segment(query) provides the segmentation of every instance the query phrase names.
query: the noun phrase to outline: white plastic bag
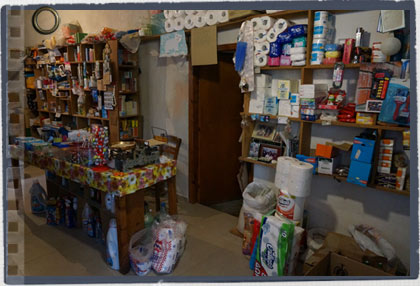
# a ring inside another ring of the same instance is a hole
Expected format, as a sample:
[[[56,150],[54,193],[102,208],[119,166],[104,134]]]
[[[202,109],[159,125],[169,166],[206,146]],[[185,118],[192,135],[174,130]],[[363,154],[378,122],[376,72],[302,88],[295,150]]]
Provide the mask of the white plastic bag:
[[[134,272],[139,276],[143,276],[147,275],[150,271],[152,266],[153,244],[153,238],[150,227],[145,229],[141,230],[133,235],[130,240],[129,245],[129,252],[130,264]]]

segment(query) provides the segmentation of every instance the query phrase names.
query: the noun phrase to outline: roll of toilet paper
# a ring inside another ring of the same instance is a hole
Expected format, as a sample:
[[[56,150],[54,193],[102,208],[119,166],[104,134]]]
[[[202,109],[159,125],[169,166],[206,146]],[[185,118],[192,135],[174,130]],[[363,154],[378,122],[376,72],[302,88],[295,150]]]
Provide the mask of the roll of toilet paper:
[[[268,41],[264,41],[264,42],[255,43],[254,46],[254,53],[257,54],[263,54],[267,55],[269,53],[270,47],[270,43]]]
[[[165,21],[165,31],[169,33],[170,32],[176,31],[175,30],[175,19],[171,18],[170,18]]]
[[[297,61],[301,61],[305,60],[306,56],[306,53],[301,53],[299,54],[291,54],[291,61],[293,62]]]
[[[305,197],[298,197],[293,195],[286,191],[281,191],[277,199],[276,212],[277,215],[280,215],[294,221],[300,221],[303,217]]]
[[[290,53],[291,55],[298,54],[302,54],[306,53],[306,47],[294,47],[290,48]]]
[[[217,21],[220,23],[224,23],[229,21],[229,15],[228,10],[217,10],[216,15],[217,13]]]
[[[206,24],[205,19],[204,17],[206,16],[201,13],[197,13],[197,14],[193,16],[193,19],[194,27],[199,28],[204,27]]]
[[[198,11],[196,10],[185,10],[185,14],[188,15],[194,15],[198,13]]]
[[[287,188],[288,193],[294,196],[299,197],[304,197],[309,196],[311,189],[311,184],[313,173],[313,165],[305,162],[292,162],[290,165],[290,171],[289,169]]]
[[[185,26],[185,21],[183,17],[177,17],[179,18],[175,18],[175,29],[176,31],[183,30]]]
[[[273,29],[275,28],[272,28],[268,30],[266,38],[268,42],[274,42],[276,41],[279,34],[278,32]]]
[[[334,29],[331,24],[327,23],[326,24],[322,24],[317,26],[314,26],[313,38],[316,39],[324,39],[331,40],[332,37],[334,32]]]
[[[254,31],[254,42],[263,42],[267,41],[267,31],[263,29],[259,29],[259,30]]]
[[[269,30],[274,24],[276,20],[273,18],[269,16],[264,16],[260,18],[262,23],[261,29],[262,28],[266,30]]]
[[[173,14],[175,18],[181,17],[185,17],[186,13],[185,10],[172,10],[174,11]]]
[[[288,185],[288,180],[291,162],[300,162],[296,158],[284,156],[281,157],[278,157],[277,161],[275,177],[275,185],[278,189],[283,190],[287,190],[288,188],[287,183]],[[277,97],[277,93],[276,91],[276,95]]]
[[[185,27],[186,29],[190,29],[194,28],[194,23],[193,19],[194,15],[190,14],[192,15],[187,15],[184,20]]]
[[[262,28],[262,22],[261,18],[257,17],[259,18],[254,18],[251,20],[252,26],[254,31],[258,30]]]
[[[174,18],[174,10],[164,10],[164,16],[167,20],[168,19]]]
[[[286,19],[280,18],[273,24],[273,29],[280,34],[281,33],[287,30],[287,28],[291,26],[293,24]]]
[[[314,26],[316,26],[323,23],[332,22],[332,18],[331,14],[327,11],[316,11],[314,17]]]
[[[212,26],[210,25],[215,25],[217,22],[217,16],[216,11],[212,10],[208,10],[206,13],[205,17],[205,21],[207,25]]]
[[[267,54],[255,54],[254,57],[254,66],[261,67],[266,66],[268,61],[268,57]]]
[[[322,64],[322,63],[324,56],[324,52],[322,51],[313,51],[311,54],[311,64],[314,65],[318,65]]]
[[[313,39],[312,47],[312,51],[323,51],[325,50],[326,40],[327,39]]]

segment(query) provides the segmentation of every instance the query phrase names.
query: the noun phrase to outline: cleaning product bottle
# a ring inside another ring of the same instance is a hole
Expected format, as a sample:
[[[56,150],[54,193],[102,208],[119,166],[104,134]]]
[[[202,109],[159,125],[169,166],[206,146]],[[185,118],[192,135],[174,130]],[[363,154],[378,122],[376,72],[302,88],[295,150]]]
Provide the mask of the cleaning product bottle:
[[[33,214],[40,214],[45,213],[46,209],[47,194],[40,184],[38,180],[34,180],[34,182],[29,191],[31,196],[31,210]]]
[[[107,262],[110,266],[111,268],[115,270],[119,270],[119,260],[118,247],[117,226],[116,219],[112,218],[114,219],[110,219],[109,224],[109,228],[107,234]]]

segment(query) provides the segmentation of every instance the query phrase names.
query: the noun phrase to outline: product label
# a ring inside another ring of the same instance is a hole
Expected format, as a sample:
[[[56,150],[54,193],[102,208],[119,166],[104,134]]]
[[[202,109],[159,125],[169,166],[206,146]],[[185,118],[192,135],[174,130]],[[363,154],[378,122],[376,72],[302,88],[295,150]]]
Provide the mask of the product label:
[[[325,48],[323,44],[321,43],[313,43],[312,46],[312,51],[324,51]]]
[[[287,218],[293,220],[294,214],[295,205],[295,201],[293,196],[290,196],[280,191],[280,195],[278,197],[276,211],[281,214]]]
[[[320,35],[324,33],[324,26],[315,26],[314,29],[314,33],[312,34],[317,35],[319,34]]]

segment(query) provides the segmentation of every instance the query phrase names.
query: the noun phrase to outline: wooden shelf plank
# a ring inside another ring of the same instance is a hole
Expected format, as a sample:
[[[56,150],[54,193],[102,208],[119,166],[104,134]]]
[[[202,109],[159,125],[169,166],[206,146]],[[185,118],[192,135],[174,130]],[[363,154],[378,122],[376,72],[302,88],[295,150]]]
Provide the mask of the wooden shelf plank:
[[[249,158],[245,157],[239,157],[239,159],[240,161],[254,164],[259,165],[266,166],[264,167],[276,168],[276,164],[270,163],[266,163]]]
[[[304,66],[304,68],[311,69],[332,69],[334,68],[334,64],[330,64],[326,65],[323,64],[319,65],[310,65]],[[355,68],[353,69],[360,68],[361,63],[359,63],[355,64],[344,64],[345,68],[350,69]]]
[[[136,115],[131,115],[119,116],[120,119],[129,118],[133,118],[138,117],[137,113]]]
[[[91,119],[100,120],[104,120],[108,121],[110,119],[108,118],[97,117],[85,116],[77,114],[73,114],[72,116],[82,118]]]
[[[263,66],[265,67],[260,67],[260,70],[299,70],[305,67],[306,66]]]

